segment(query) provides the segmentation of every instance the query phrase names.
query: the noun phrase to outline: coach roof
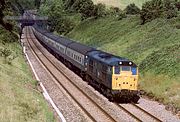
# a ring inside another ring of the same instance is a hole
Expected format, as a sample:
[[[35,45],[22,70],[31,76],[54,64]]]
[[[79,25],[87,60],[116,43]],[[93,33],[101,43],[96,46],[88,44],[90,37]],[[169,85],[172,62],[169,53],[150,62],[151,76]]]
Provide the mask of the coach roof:
[[[49,38],[65,46],[66,46],[71,43],[74,42],[66,38],[61,36],[53,35],[53,33],[46,33],[45,35]]]
[[[70,44],[69,43],[68,48],[69,48],[74,50],[84,55],[86,55],[87,52],[92,51],[97,49],[81,44],[76,42],[74,42]]]

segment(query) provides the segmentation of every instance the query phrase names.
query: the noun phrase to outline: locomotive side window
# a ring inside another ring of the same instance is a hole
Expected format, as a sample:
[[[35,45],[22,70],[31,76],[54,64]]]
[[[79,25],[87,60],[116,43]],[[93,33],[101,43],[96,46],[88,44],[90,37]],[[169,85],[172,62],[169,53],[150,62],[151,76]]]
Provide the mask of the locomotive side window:
[[[93,72],[93,60],[91,58],[89,61],[89,68],[90,72]]]
[[[102,72],[106,72],[107,70],[107,66],[103,65],[102,66]]]
[[[130,66],[122,66],[122,71],[130,71]]]
[[[112,70],[110,66],[108,66],[108,71],[107,69],[108,74],[112,74]]]
[[[137,68],[135,67],[131,67],[132,75],[137,75]]]
[[[115,74],[120,74],[120,67],[119,66],[115,66],[115,71],[114,69]]]

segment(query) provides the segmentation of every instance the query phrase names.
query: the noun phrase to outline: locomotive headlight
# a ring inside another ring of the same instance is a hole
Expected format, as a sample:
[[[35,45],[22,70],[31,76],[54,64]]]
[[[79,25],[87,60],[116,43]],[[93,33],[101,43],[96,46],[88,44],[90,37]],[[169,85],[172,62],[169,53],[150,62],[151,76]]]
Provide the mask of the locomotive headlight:
[[[129,65],[132,65],[132,62],[129,62]]]
[[[122,62],[119,62],[119,64],[122,64]]]

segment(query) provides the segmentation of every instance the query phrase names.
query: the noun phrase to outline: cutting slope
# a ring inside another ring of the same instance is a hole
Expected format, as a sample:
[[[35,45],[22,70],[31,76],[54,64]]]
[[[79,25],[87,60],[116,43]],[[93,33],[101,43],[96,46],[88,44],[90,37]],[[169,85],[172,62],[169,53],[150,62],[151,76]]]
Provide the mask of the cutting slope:
[[[141,88],[150,93],[153,93],[157,98],[161,98],[165,102],[171,102],[176,103],[180,107],[180,72],[180,54],[180,29],[176,28],[180,20],[180,18],[174,18],[169,20],[163,19],[157,19],[144,25],[140,25],[140,21],[138,16],[132,16],[127,18],[126,18],[119,21],[114,18],[110,17],[94,20],[87,20],[85,21],[75,28],[72,32],[68,34],[69,37],[80,41],[80,42],[114,54],[120,56],[128,58],[132,60],[138,64],[141,75],[140,76],[140,84]]]

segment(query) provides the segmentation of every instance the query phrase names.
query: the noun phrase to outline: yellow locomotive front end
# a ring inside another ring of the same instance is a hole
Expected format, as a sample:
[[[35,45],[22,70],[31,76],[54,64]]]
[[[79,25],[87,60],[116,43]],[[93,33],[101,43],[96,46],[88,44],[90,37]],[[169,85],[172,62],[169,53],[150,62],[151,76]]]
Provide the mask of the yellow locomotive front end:
[[[137,101],[139,99],[138,92],[138,70],[137,66],[133,65],[132,66],[132,62],[127,63],[129,64],[128,66],[126,62],[126,65],[123,65],[121,61],[120,63],[121,64],[117,66],[113,66],[112,69],[112,91],[114,91],[114,93],[118,98],[122,98],[127,100],[128,99],[136,99],[132,101]]]
[[[138,90],[138,69],[136,67],[126,66],[120,66],[118,67],[113,67],[112,83],[112,89],[115,90]],[[133,73],[132,71],[133,69]]]

